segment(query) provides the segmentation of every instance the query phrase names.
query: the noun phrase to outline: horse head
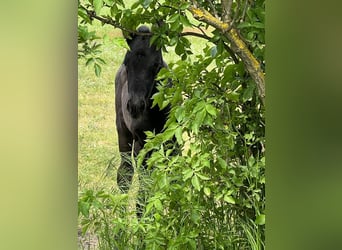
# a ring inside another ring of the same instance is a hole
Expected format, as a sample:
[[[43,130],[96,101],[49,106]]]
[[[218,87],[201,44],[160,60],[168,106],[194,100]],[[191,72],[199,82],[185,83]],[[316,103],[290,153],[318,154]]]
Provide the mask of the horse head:
[[[128,86],[128,96],[127,109],[134,119],[140,116],[151,107],[151,97],[156,90],[156,81],[155,79],[159,71],[163,66],[163,62],[161,50],[156,48],[156,46],[150,44],[150,39],[151,37],[149,28],[145,26],[141,26],[137,31],[143,34],[131,34],[129,38],[125,38],[130,49],[127,53],[124,60],[125,67],[126,65]]]

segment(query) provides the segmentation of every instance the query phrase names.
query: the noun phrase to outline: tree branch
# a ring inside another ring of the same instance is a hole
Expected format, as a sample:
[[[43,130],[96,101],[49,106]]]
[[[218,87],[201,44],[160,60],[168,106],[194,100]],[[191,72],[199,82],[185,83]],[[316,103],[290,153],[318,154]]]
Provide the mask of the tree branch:
[[[201,34],[196,32],[184,32],[179,35],[181,36],[193,36],[205,39],[209,41],[212,40],[210,39],[212,38],[205,34]],[[223,47],[224,46],[226,51],[229,53],[233,60],[235,64],[237,64],[239,63],[239,59],[237,58],[232,50],[227,44],[223,43]]]
[[[222,31],[224,31],[228,30],[229,26],[229,24],[221,21],[216,18],[210,13],[206,10],[198,8],[194,6],[190,6],[189,9],[189,10],[197,20],[202,21]]]
[[[256,83],[258,91],[259,97],[264,105],[265,99],[265,85],[264,72],[263,72],[260,64],[254,56],[249,50],[247,46],[239,35],[236,29],[228,24],[219,20],[213,16],[207,11],[203,9],[197,8],[195,4],[189,7],[189,10],[197,20],[202,21],[208,24],[221,31],[224,36],[228,39],[231,44],[231,48],[233,52],[239,56],[243,62],[245,66],[247,71]]]
[[[109,17],[105,18],[105,17],[98,16],[95,12],[96,11],[90,10],[88,9],[83,6],[79,6],[85,10],[87,14],[91,19],[95,19],[100,21],[105,24],[107,24],[127,32],[131,34],[136,34],[148,36],[153,35],[153,33],[141,33],[136,31],[130,30],[124,27],[111,18]],[[203,33],[191,32],[186,32],[180,33],[180,36],[194,36],[209,40],[212,38],[206,34],[200,27],[196,27]],[[226,50],[231,56],[236,64],[240,62],[239,61],[232,50],[230,49],[228,45],[224,44],[224,46]]]
[[[184,32],[180,33],[180,36],[193,36],[201,38],[208,40],[209,40],[212,38],[208,36],[207,35],[195,32],[187,31],[189,32]]]
[[[131,34],[138,34],[144,36],[149,36],[153,34],[151,33],[143,33],[132,30],[127,29],[111,18],[110,17],[106,17],[98,16],[95,11],[91,10],[88,9],[83,6],[79,6],[86,11],[88,16],[92,19],[96,19],[102,22],[102,23],[110,25],[116,28],[118,28]]]

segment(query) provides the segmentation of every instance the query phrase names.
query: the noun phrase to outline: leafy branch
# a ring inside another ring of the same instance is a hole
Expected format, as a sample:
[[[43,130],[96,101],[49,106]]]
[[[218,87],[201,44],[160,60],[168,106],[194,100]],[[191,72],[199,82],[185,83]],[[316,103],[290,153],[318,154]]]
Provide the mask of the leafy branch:
[[[247,71],[256,83],[260,100],[264,105],[265,99],[265,80],[263,71],[260,63],[252,53],[234,25],[238,17],[238,11],[236,10],[233,17],[232,5],[233,1],[231,0],[223,0],[221,4],[222,8],[221,19],[218,15],[217,11],[211,13],[198,4],[196,0],[192,0],[190,4],[184,5],[188,11],[192,14],[194,18],[218,30],[223,37],[229,41],[227,42],[223,42],[224,49],[229,53],[235,63],[239,62],[237,56],[241,59],[245,66]],[[136,34],[148,36],[155,35],[152,33],[140,33],[121,24],[118,20],[114,19],[109,16],[101,16],[95,11],[87,8],[79,4],[79,9],[85,12],[90,21],[95,19],[104,24],[107,24],[120,29],[128,34]],[[189,36],[195,36],[215,43],[212,36],[209,35],[200,28],[200,26],[196,26],[192,24],[186,19],[187,24],[200,30],[201,32],[188,31],[176,32],[176,36],[180,37]],[[243,18],[246,12],[247,0],[243,10]],[[176,12],[176,8],[169,6],[163,6],[168,8]],[[211,1],[209,2],[211,10],[215,7]],[[187,17],[181,16],[180,11],[178,14],[183,20]],[[240,1],[237,1],[238,10],[240,5]],[[167,30],[165,35],[168,35]]]
[[[152,32],[148,33],[147,32],[143,33],[136,31],[137,30],[128,29],[122,25],[117,21],[108,16],[105,17],[97,15],[95,11],[94,10],[90,10],[85,7],[81,5],[78,7],[80,8],[86,12],[88,17],[92,20],[95,19],[99,21],[104,24],[107,24],[126,32],[126,33],[131,34],[136,34],[144,36],[150,36],[154,34]],[[192,31],[187,31],[179,33],[179,37],[188,36],[193,36],[201,38],[210,41],[212,40],[212,37],[206,34],[206,32],[199,26],[194,26],[201,31],[201,33]],[[239,61],[235,54],[232,50],[227,44],[223,44],[223,47],[224,45],[226,51],[230,54],[233,60],[236,64],[240,62]],[[170,6],[164,6],[163,4],[163,7],[173,8]]]
[[[210,13],[204,9],[197,7],[197,2],[193,1],[194,5],[190,6],[189,10],[197,20],[202,21],[213,27],[217,29],[228,39],[231,44],[232,51],[240,57],[244,64],[248,73],[249,73],[257,85],[259,97],[264,105],[265,99],[265,84],[264,73],[262,69],[260,64],[250,51],[247,46],[243,39],[239,36],[238,32],[230,23],[222,21],[215,17]],[[225,17],[224,20],[229,20],[229,18]]]

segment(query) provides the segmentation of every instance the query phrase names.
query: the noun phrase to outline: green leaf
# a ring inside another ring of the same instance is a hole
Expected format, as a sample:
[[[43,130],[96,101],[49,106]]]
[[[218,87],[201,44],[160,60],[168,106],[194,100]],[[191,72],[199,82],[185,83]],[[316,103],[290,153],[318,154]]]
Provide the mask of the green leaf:
[[[153,204],[154,204],[154,206],[158,211],[162,211],[163,209],[163,207],[161,201],[158,199],[156,199]]]
[[[181,107],[178,107],[175,113],[175,116],[178,122],[181,122],[185,116],[185,110],[183,106],[179,106]]]
[[[144,213],[149,214],[154,204],[153,202],[149,202],[146,206],[146,212]]]
[[[97,57],[96,60],[103,64],[106,64],[105,60],[99,57]]]
[[[257,216],[255,222],[256,224],[260,225],[264,225],[265,223],[265,214],[261,214]]]
[[[138,1],[134,3],[133,3],[131,7],[132,10],[137,8],[140,4],[142,2]]]
[[[239,29],[250,27],[252,26],[251,23],[245,22],[240,23],[237,27]]]
[[[142,4],[145,9],[149,7],[149,6],[152,1],[153,0],[144,0],[143,4]]]
[[[101,73],[101,66],[99,64],[95,63],[94,66],[96,76],[99,77]]]
[[[200,126],[203,125],[203,122],[206,116],[206,112],[203,108],[201,111],[197,112],[197,113],[194,120],[192,125],[192,129],[195,134],[198,134]]]
[[[182,172],[183,176],[183,180],[185,181],[191,177],[192,177],[194,172],[193,171],[191,168],[188,168]]]
[[[85,65],[87,66],[92,63],[94,62],[94,58],[90,57],[92,58],[90,58],[87,60]]]
[[[87,231],[90,225],[90,223],[88,223],[82,226],[82,235],[86,235],[85,234]]]
[[[164,98],[163,94],[160,92],[155,93],[152,97],[153,101],[152,107],[155,107],[153,106],[158,105],[160,107],[162,106]]]
[[[155,43],[160,37],[160,35],[158,34],[154,35],[153,35],[150,40],[150,45],[155,44],[157,43]]]
[[[205,109],[205,107],[206,103],[203,101],[199,101],[201,102],[198,102],[196,106],[193,110],[194,113],[196,113],[201,110]],[[200,95],[200,94],[201,93],[197,94]]]
[[[101,10],[103,6],[103,0],[93,0],[94,9],[97,15],[99,15]]]
[[[202,110],[196,114],[195,121],[193,122],[200,124],[198,125],[202,125],[206,115],[206,111],[204,109]]]
[[[156,213],[153,215],[156,220],[156,221],[160,221],[161,217],[162,216],[158,213]]]
[[[181,16],[177,13],[173,14],[167,21],[167,23],[170,23],[179,22],[179,17]]]
[[[161,189],[168,185],[167,174],[168,173],[164,172],[163,175],[160,180],[159,185]]]
[[[183,144],[182,133],[182,127],[178,127],[175,132],[175,136],[178,144],[181,145]]]
[[[89,217],[90,204],[87,202],[79,201],[78,204],[78,208],[80,213],[86,217]]]
[[[251,41],[253,40],[255,36],[255,32],[253,31],[249,32],[247,34],[247,38],[250,42]]]
[[[205,180],[210,180],[210,178],[201,174],[197,173],[196,174],[200,179]]]
[[[174,46],[178,41],[178,37],[172,37],[170,41],[169,46]]]
[[[193,26],[192,25],[188,19],[186,19],[188,18],[182,15],[180,15],[180,20],[183,25],[189,27]]]
[[[227,167],[227,162],[220,157],[218,157],[217,160],[219,164],[221,167],[221,168],[226,169]]]
[[[176,31],[180,28],[181,24],[179,21],[176,21],[172,23],[170,27],[170,28],[172,31]]]
[[[191,216],[191,220],[195,223],[199,223],[198,222],[200,219],[200,215],[197,210],[192,210]]]
[[[180,5],[180,9],[182,10],[186,10],[190,5],[190,3],[184,2]]]
[[[183,54],[185,50],[184,49],[184,45],[180,42],[178,42],[176,46],[175,51],[177,55],[182,55]]]
[[[255,85],[251,83],[250,82],[248,86],[245,90],[243,94],[243,101],[246,102],[248,100],[252,99],[255,88]]]
[[[243,63],[241,61],[239,64],[235,64],[236,66],[236,70],[240,77],[244,77],[245,71],[245,67]]]
[[[187,240],[189,244],[190,244],[192,249],[196,249],[196,240],[189,238]]]
[[[248,160],[248,166],[252,167],[255,163],[256,161],[254,157],[252,156],[250,156]]]
[[[214,198],[216,201],[220,201],[223,196],[223,194],[221,193],[217,194],[216,194]]]
[[[174,136],[175,132],[175,128],[170,128],[170,127],[161,134],[160,135],[162,139],[162,142],[165,142],[169,140]]]
[[[191,181],[194,188],[198,191],[200,191],[201,188],[199,179],[197,175],[196,174],[192,177]]]
[[[117,45],[117,46],[122,48],[129,49],[129,48],[124,38],[118,37],[117,38],[113,38],[112,43],[113,41],[113,44]]]
[[[210,104],[206,104],[205,107],[206,111],[211,115],[215,117],[216,117],[217,114],[216,109],[215,107]]]
[[[233,197],[229,195],[225,195],[224,197],[224,201],[225,201],[231,204],[235,204],[236,203],[234,198]]]
[[[225,195],[228,196],[230,196],[234,191],[235,190],[231,189],[227,191]]]
[[[162,103],[161,107],[160,105],[160,110],[162,110],[167,107],[170,103],[169,100],[164,100]]]
[[[104,1],[107,5],[111,5],[114,1],[115,0],[104,0]]]
[[[256,22],[251,25],[251,26],[256,28],[263,29],[265,28],[264,23]]]
[[[212,57],[215,57],[216,56],[218,51],[217,50],[217,46],[216,45],[212,47],[210,51]]]
[[[209,187],[204,187],[204,191],[205,195],[207,195],[209,197],[211,193],[211,191]]]
[[[224,82],[230,82],[234,80],[235,78],[235,73],[237,69],[237,66],[234,64],[226,66],[225,70],[224,71]]]

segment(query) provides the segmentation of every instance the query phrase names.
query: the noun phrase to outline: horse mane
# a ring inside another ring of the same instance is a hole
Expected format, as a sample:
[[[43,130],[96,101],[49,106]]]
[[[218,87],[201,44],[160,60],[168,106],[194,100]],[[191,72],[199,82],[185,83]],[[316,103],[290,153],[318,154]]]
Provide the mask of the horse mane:
[[[144,25],[140,26],[137,30],[137,32],[142,33],[150,33],[151,32],[149,28],[150,27],[148,27]]]

